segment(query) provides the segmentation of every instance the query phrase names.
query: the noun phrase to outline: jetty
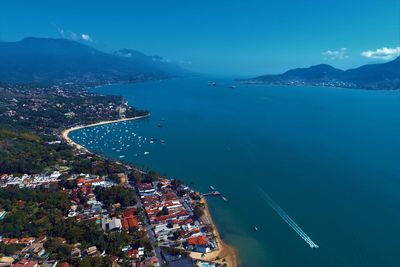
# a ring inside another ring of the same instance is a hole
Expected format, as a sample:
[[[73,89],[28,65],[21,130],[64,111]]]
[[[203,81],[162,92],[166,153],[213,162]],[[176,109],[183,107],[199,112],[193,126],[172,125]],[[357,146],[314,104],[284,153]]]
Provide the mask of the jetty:
[[[215,190],[215,188],[211,186],[209,187],[213,190],[211,191],[210,192],[201,194],[201,195],[205,197],[210,196],[216,196],[221,198],[222,200],[227,201],[227,200],[219,191]]]

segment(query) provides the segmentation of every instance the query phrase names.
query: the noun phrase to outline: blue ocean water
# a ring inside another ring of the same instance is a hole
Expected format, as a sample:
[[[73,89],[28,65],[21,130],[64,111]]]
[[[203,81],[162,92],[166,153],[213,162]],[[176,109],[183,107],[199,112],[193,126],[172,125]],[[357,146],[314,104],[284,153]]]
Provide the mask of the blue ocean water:
[[[124,160],[185,181],[201,192],[207,192],[211,184],[226,196],[227,202],[217,198],[209,198],[211,212],[224,240],[238,248],[242,266],[400,266],[400,211],[400,91],[373,91],[333,88],[245,86],[229,87],[233,82],[228,79],[216,79],[217,86],[207,86],[209,78],[192,78],[139,84],[106,86],[95,90],[101,93],[123,95],[133,106],[152,111],[148,119],[79,130],[70,134],[71,138],[93,150],[119,160]],[[311,248],[288,221],[271,206],[265,192],[319,248]]]

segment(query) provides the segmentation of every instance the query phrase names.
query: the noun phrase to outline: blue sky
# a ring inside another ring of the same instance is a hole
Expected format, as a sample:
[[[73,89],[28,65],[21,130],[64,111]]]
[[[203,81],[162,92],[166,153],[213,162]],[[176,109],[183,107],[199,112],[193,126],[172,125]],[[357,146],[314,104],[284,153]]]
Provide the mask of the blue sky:
[[[132,48],[153,55],[159,55],[173,61],[180,62],[191,70],[207,73],[239,75],[255,75],[269,73],[278,73],[290,68],[307,66],[320,63],[327,63],[340,68],[351,68],[362,64],[387,60],[400,53],[400,5],[398,0],[352,0],[318,0],[296,1],[283,0],[269,1],[237,0],[190,1],[167,0],[154,1],[150,0],[142,1],[128,0],[122,1],[36,1],[2,0],[0,4],[0,41],[15,41],[27,36],[76,38],[82,40],[82,33],[86,39],[81,41],[105,51],[112,51],[122,48]]]

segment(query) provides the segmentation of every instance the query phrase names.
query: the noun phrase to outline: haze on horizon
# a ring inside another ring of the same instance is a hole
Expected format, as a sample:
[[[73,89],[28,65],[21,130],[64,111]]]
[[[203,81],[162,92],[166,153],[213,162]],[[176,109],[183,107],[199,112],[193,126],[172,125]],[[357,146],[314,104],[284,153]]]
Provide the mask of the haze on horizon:
[[[14,0],[1,2],[0,31],[0,41],[16,41],[28,36],[57,38],[61,37],[78,40],[101,50],[110,52],[123,48],[131,48],[152,55],[159,55],[193,71],[214,74],[249,76],[270,73],[278,73],[294,67],[302,67],[322,63],[330,64],[336,67],[346,69],[373,62],[383,62],[398,56],[400,52],[400,2],[395,0],[355,1],[334,0],[320,1],[312,0],[305,2],[284,0],[278,1],[203,1],[199,2],[179,1],[119,1],[118,4],[107,1],[40,1],[42,2]]]

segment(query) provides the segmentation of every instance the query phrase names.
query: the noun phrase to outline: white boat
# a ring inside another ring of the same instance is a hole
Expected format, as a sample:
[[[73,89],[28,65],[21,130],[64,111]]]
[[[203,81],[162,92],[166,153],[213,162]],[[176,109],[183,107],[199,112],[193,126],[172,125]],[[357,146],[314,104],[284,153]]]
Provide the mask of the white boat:
[[[144,155],[148,155],[150,152],[146,152],[148,151],[144,152]]]
[[[223,196],[221,198],[225,201],[227,201],[227,198]]]
[[[210,189],[214,191],[215,191],[215,188],[213,186],[209,186]]]
[[[254,226],[254,230],[257,231],[258,231],[258,227],[256,226]]]

